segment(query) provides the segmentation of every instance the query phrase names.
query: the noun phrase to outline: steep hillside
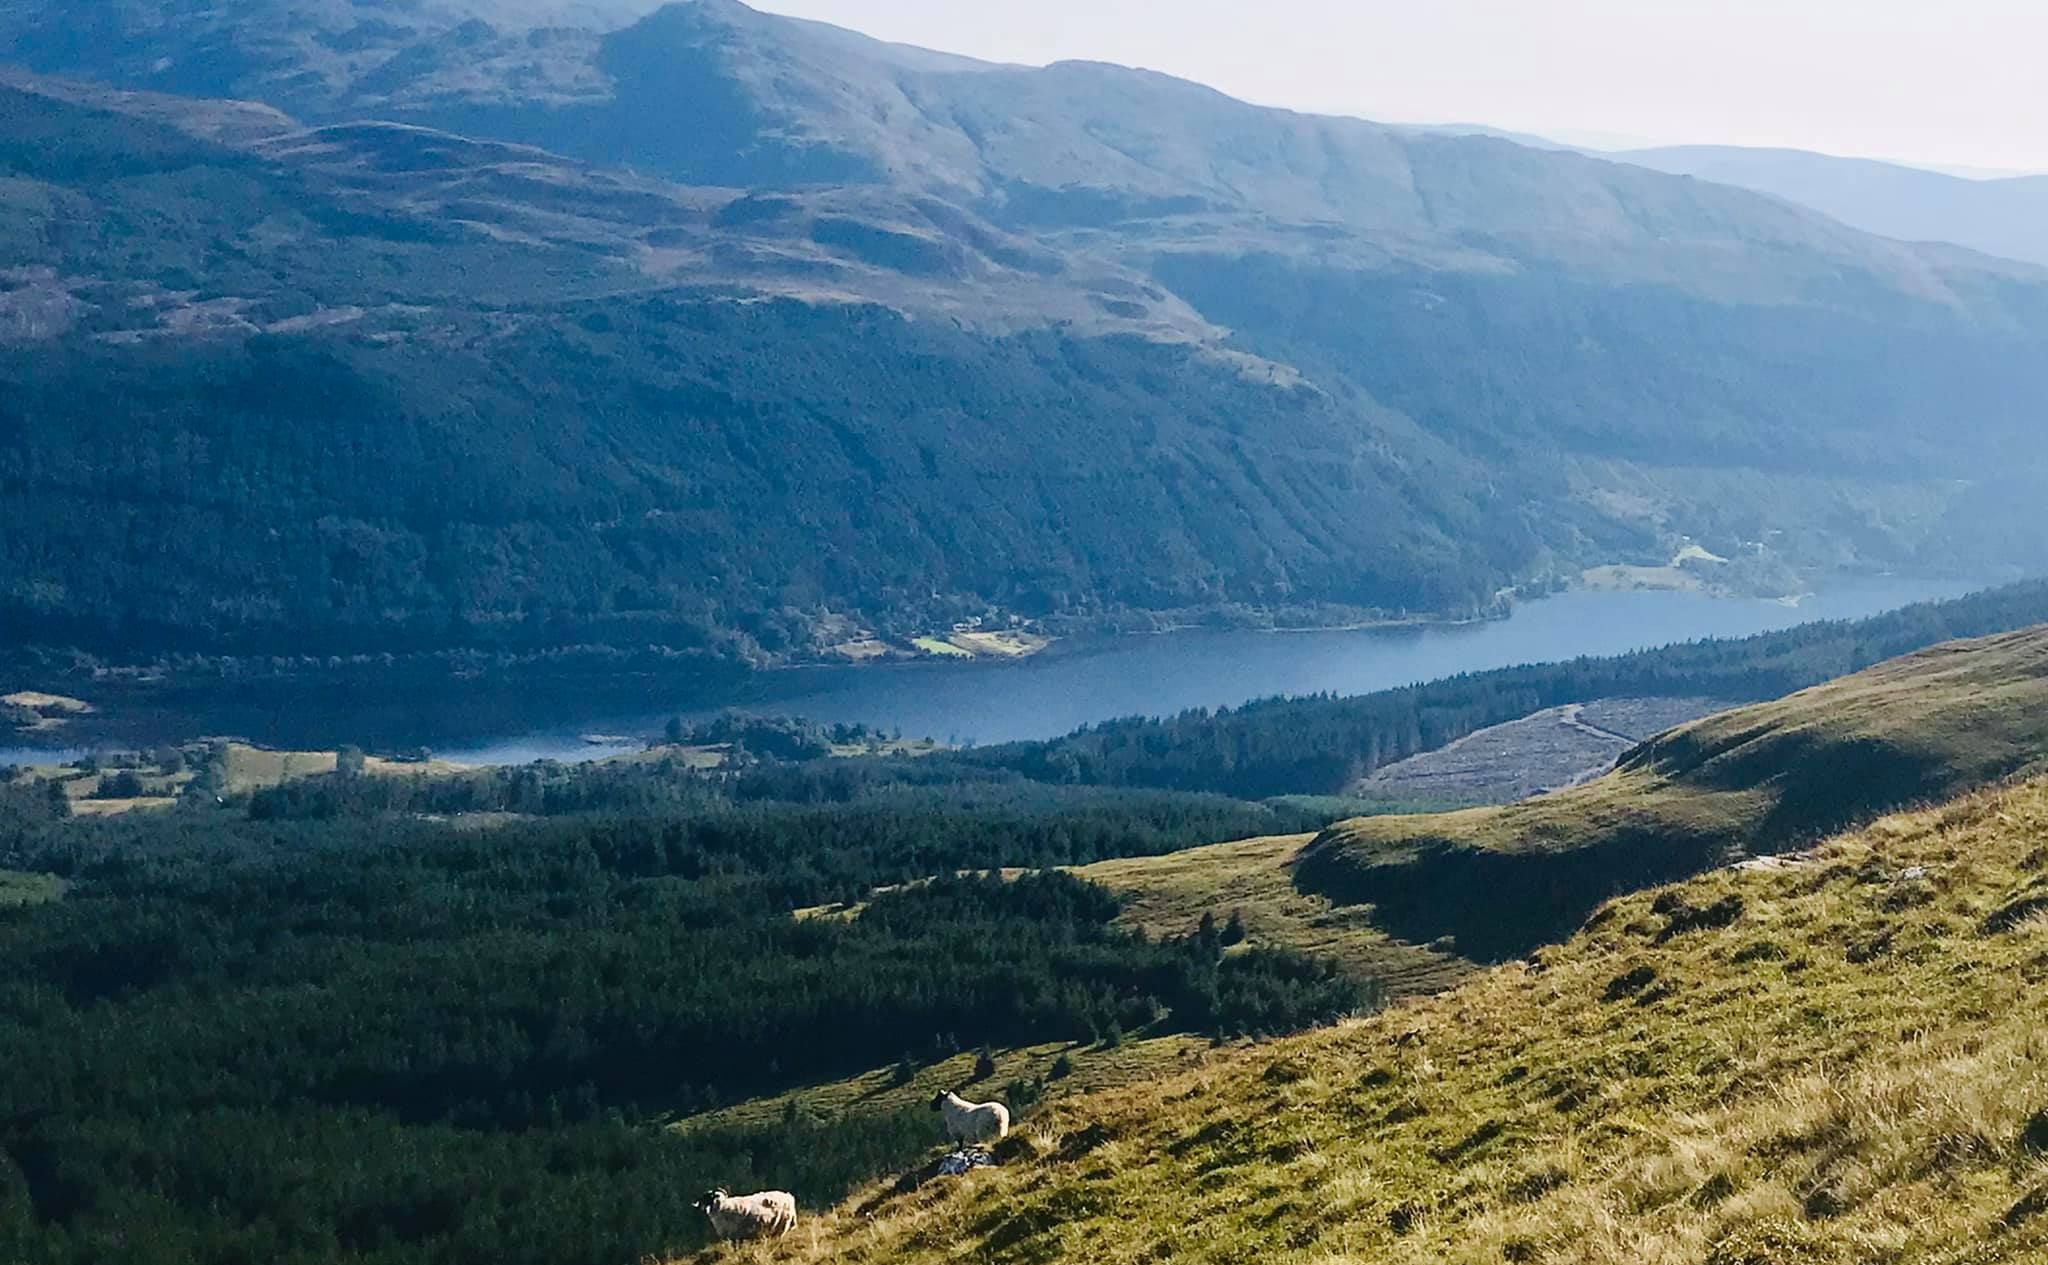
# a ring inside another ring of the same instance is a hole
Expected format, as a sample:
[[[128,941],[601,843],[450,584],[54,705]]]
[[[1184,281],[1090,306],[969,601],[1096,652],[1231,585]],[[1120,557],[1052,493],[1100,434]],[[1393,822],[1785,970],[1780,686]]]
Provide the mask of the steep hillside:
[[[1235,922],[1244,935],[1237,949],[1280,948],[1336,964],[1384,997],[1399,998],[1440,992],[1467,975],[1472,965],[1453,953],[1400,941],[1374,925],[1370,908],[1342,904],[1299,887],[1292,879],[1301,856],[1316,836],[1307,834],[1237,840],[1155,856],[1110,860],[1076,868],[1074,874],[1114,891],[1126,902],[1117,922],[1159,940],[1196,934],[1206,916],[1220,929]]]
[[[1818,211],[1854,227],[1900,240],[1949,242],[1997,256],[2048,266],[2048,175],[1978,180],[1880,162],[1799,151],[1709,146],[1686,146],[1624,152],[1613,157],[1639,166],[1763,192]]]
[[[1740,856],[1784,852],[1875,813],[1948,796],[2038,767],[2048,752],[2048,627],[1929,649],[1774,702],[1731,711],[1670,731],[1624,755],[1614,773],[1584,785],[1513,805],[1430,816],[1364,818],[1332,827],[1300,856],[1295,878],[1305,889],[1348,903],[1371,904],[1377,926],[1418,944],[1450,936],[1464,955],[1482,960],[1514,956],[1568,932],[1608,895],[1684,876]]]
[[[1619,899],[1569,943],[1489,973],[1438,999],[1273,1044],[1217,1052],[1203,1066],[1142,1085],[1054,1103],[1005,1148],[1005,1168],[819,1214],[776,1247],[706,1257],[763,1261],[1244,1261],[1529,1262],[1580,1265],[1846,1265],[1874,1260],[1990,1264],[2039,1260],[2048,1250],[2048,1060],[2033,999],[2048,964],[2043,841],[2048,841],[2048,784],[2038,782],[1941,809],[1885,819],[1785,869],[1717,872],[1671,889]]]
[[[1750,192],[1565,153],[1258,108],[1164,76],[1093,64],[1003,67],[892,45],[714,0],[668,5],[265,0],[229,7],[22,1],[0,7],[0,58],[93,84],[9,73],[0,89],[0,232],[11,266],[0,278],[0,610],[57,640],[135,656],[183,648],[330,653],[648,643],[759,662],[807,657],[862,633],[911,634],[972,617],[1090,627],[1109,617],[1317,620],[1485,610],[1504,587],[1569,578],[1591,563],[1666,560],[1680,535],[1778,577],[1851,566],[1967,570],[2048,562],[2028,510],[2048,478],[2036,436],[2048,390],[2048,274],[1952,249],[1886,241]]]

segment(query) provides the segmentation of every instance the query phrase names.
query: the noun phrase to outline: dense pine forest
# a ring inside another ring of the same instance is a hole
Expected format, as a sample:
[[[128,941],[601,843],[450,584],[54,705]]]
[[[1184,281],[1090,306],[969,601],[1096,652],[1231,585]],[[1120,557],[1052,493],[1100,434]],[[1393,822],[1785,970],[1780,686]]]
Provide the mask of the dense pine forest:
[[[624,1262],[697,1243],[703,1226],[688,1200],[707,1185],[774,1181],[814,1203],[915,1157],[938,1138],[930,1115],[879,1113],[667,1132],[660,1120],[887,1064],[914,1065],[986,1045],[1114,1042],[1147,1031],[1228,1035],[1288,1032],[1372,1004],[1368,985],[1279,952],[1225,954],[1218,934],[1154,943],[1111,926],[1116,898],[1066,875],[942,879],[878,895],[858,917],[796,920],[793,908],[967,867],[1061,864],[1319,823],[1306,815],[1211,797],[990,785],[944,793],[884,785],[839,808],[732,799],[688,783],[665,805],[629,792],[598,812],[614,777],[561,771],[555,816],[486,831],[429,819],[369,779],[329,779],[329,791],[102,822],[66,818],[40,788],[0,787],[0,869],[59,877],[62,899],[0,906],[0,1065],[0,1258],[11,1262],[368,1261]]]

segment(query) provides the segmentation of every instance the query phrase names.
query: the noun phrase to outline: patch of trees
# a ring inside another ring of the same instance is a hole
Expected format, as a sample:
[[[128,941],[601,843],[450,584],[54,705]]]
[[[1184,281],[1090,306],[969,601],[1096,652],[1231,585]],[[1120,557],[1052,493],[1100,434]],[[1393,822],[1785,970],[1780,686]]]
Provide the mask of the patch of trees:
[[[110,821],[54,819],[24,789],[0,808],[0,866],[67,876],[65,900],[0,913],[0,1066],[0,1259],[28,1261],[365,1261],[388,1265],[453,1260],[609,1265],[693,1245],[702,1230],[686,1199],[716,1182],[786,1185],[814,1203],[910,1158],[935,1138],[928,1117],[880,1113],[668,1134],[649,1122],[906,1059],[916,1063],[980,1047],[1058,1040],[1114,1042],[1140,1030],[1233,1034],[1290,1031],[1372,1003],[1369,992],[1327,966],[1282,953],[1226,953],[1216,931],[1158,943],[1112,925],[1118,902],[1106,891],[1057,872],[1015,879],[949,877],[961,865],[1040,864],[1195,842],[1223,822],[1271,825],[1273,811],[1205,797],[1047,789],[1015,781],[981,789],[981,803],[911,788],[835,806],[724,801],[652,814],[574,814],[482,832],[393,812],[253,818],[196,807]],[[859,916],[791,917],[795,904],[868,895],[881,883],[944,875],[877,895]],[[383,780],[352,775],[323,781],[350,792]]]
[[[446,778],[310,778],[259,792],[247,804],[255,822],[315,823],[507,811],[545,817],[551,822],[520,828],[519,837],[572,836],[612,867],[641,876],[751,876],[770,886],[785,907],[857,899],[871,887],[959,870],[1072,865],[1125,856],[1152,855],[1219,840],[1318,830],[1332,815],[1284,803],[1253,803],[1205,793],[1045,785],[1013,773],[906,759],[825,761],[759,768],[731,778],[696,774],[674,763],[527,766],[484,770]]]

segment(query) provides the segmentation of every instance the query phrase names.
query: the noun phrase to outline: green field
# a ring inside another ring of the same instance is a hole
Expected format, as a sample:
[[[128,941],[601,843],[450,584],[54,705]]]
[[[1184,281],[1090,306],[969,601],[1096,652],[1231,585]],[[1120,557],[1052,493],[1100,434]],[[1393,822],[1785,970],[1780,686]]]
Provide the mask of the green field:
[[[65,888],[64,880],[48,875],[0,870],[0,908],[45,903],[61,899]]]

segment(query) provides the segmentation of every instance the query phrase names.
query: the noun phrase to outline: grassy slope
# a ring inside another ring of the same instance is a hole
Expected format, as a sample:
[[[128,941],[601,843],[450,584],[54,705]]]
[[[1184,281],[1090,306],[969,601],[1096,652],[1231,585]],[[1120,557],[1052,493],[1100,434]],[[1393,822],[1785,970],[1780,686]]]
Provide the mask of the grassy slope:
[[[1004,1099],[1010,1080],[1043,1080],[1049,1097],[1120,1087],[1153,1079],[1200,1060],[1212,1044],[1204,1038],[1178,1034],[1128,1041],[1114,1048],[1057,1042],[993,1052],[997,1074],[978,1081],[972,1075],[977,1056],[970,1052],[921,1066],[909,1083],[895,1084],[894,1068],[880,1068],[849,1078],[749,1100],[679,1120],[672,1127],[685,1132],[735,1125],[768,1124],[782,1119],[792,1103],[802,1113],[833,1119],[852,1115],[877,1116],[900,1110],[926,1107],[935,1093],[952,1088],[975,1100]],[[1065,1077],[1051,1077],[1052,1064],[1064,1053],[1073,1070]],[[939,1138],[939,1126],[934,1123],[933,1138]]]
[[[839,1261],[1548,1262],[1601,1265],[2032,1261],[2048,1253],[2048,1051],[2036,1005],[2048,954],[2048,781],[1878,822],[1826,845],[1806,864],[1766,871],[1719,870],[1667,891],[1621,898],[1569,943],[1478,977],[1442,997],[1269,1045],[1212,1053],[1201,1065],[1150,1082],[1057,1103],[1021,1132],[1006,1168],[885,1202],[866,1219],[842,1210],[814,1216],[783,1244],[734,1252],[730,1260]]]
[[[1468,956],[1499,959],[1562,937],[1605,896],[1694,873],[1742,851],[1782,851],[1880,812],[1956,794],[2020,772],[2048,751],[2048,627],[1932,648],[1774,702],[1720,714],[1669,732],[1627,754],[1616,771],[1589,784],[1515,805],[1422,817],[1367,817],[1334,826],[1304,852],[1295,872],[1305,888],[1345,902],[1371,903],[1379,927],[1420,944],[1449,934]]]
[[[1220,926],[1235,912],[1242,916],[1247,945],[1290,949],[1339,964],[1360,977],[1379,981],[1393,997],[1440,991],[1468,973],[1470,965],[1457,957],[1397,941],[1372,926],[1366,909],[1338,905],[1324,897],[1299,890],[1292,879],[1294,863],[1315,835],[1294,835],[1248,839],[1151,857],[1114,860],[1077,868],[1074,873],[1125,895],[1129,902],[1119,921],[1156,939],[1193,933],[1204,913],[1212,914]]]
[[[1122,858],[1069,868],[1074,874],[1119,893],[1128,902],[1116,921],[1155,939],[1184,936],[1196,931],[1205,912],[1224,925],[1233,913],[1240,914],[1247,933],[1244,946],[1288,949],[1338,964],[1359,978],[1378,982],[1393,997],[1439,992],[1470,973],[1472,964],[1456,955],[1398,941],[1372,925],[1369,909],[1343,905],[1300,889],[1292,879],[1297,862],[1315,834],[1252,837],[1147,857]],[[856,918],[868,907],[864,901],[802,908],[794,911],[795,918]],[[1001,874],[1012,879],[1028,871],[1007,868]]]

